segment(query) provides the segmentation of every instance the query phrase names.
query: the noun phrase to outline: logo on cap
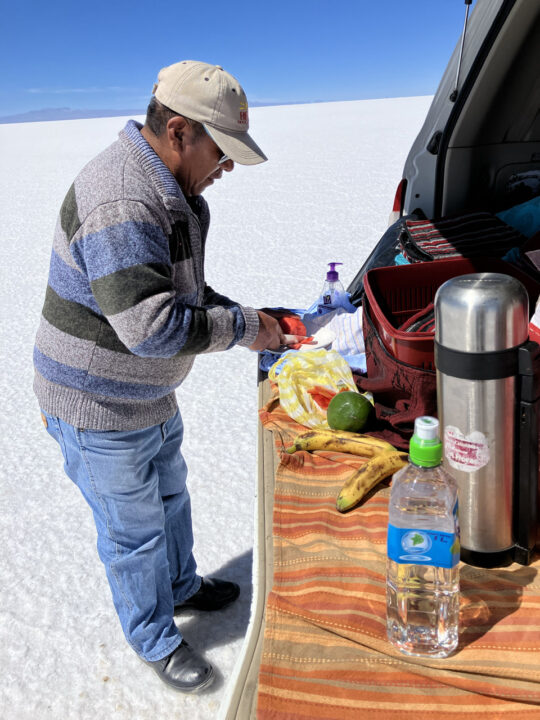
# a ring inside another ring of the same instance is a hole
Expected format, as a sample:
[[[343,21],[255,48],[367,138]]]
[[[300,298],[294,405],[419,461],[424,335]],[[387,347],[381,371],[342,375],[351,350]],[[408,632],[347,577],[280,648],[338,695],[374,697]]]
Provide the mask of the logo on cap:
[[[247,124],[248,122],[248,106],[247,102],[242,101],[240,104],[239,119],[239,121],[238,119],[239,124]]]

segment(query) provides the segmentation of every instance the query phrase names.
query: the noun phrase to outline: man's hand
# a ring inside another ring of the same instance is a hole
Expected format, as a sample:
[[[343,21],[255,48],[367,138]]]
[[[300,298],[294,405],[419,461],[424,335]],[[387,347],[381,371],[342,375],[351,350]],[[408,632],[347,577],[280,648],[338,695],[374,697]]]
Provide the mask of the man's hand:
[[[293,317],[298,318],[299,316],[295,313],[289,310],[283,309],[285,310],[278,309],[268,308],[264,307],[266,308],[262,308],[257,312],[262,312],[274,318],[278,319],[285,317]]]
[[[259,318],[259,329],[258,334],[254,342],[250,347],[251,350],[260,351],[267,350],[276,350],[281,346],[285,344],[285,336],[277,320],[264,312],[257,310]]]

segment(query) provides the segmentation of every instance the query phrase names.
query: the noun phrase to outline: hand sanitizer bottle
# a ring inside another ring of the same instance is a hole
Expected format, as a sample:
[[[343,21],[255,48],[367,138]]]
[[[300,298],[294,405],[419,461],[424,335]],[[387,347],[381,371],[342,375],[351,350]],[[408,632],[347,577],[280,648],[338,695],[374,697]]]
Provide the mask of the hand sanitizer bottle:
[[[327,273],[325,282],[321,294],[323,306],[329,307],[333,307],[339,303],[336,297],[337,295],[345,292],[342,284],[339,279],[339,275],[335,268],[336,265],[341,265],[344,263],[338,262],[331,262],[329,265],[330,269]]]

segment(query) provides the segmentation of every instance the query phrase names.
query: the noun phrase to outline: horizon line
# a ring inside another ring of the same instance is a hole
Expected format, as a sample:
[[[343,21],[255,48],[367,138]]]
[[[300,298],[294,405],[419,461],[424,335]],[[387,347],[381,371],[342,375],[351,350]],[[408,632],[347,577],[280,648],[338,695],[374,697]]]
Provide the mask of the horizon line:
[[[57,121],[75,119],[96,119],[107,117],[121,117],[129,115],[146,115],[146,108],[102,109],[58,107],[51,107],[0,116],[0,124]],[[395,96],[387,96],[371,98],[362,98],[334,100],[323,100],[319,99],[313,100],[273,101],[254,101],[250,103],[250,107],[274,107],[288,105],[319,104],[333,102],[355,102],[373,100],[396,99],[408,97],[426,97],[432,94],[427,95]]]

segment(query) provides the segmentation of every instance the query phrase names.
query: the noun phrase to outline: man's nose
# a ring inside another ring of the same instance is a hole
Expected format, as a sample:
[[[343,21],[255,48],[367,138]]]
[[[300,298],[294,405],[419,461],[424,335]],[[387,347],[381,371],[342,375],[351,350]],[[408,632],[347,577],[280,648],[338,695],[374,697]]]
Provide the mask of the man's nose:
[[[226,162],[221,165],[221,166],[225,172],[231,172],[234,168],[234,162],[233,160],[229,158]]]

